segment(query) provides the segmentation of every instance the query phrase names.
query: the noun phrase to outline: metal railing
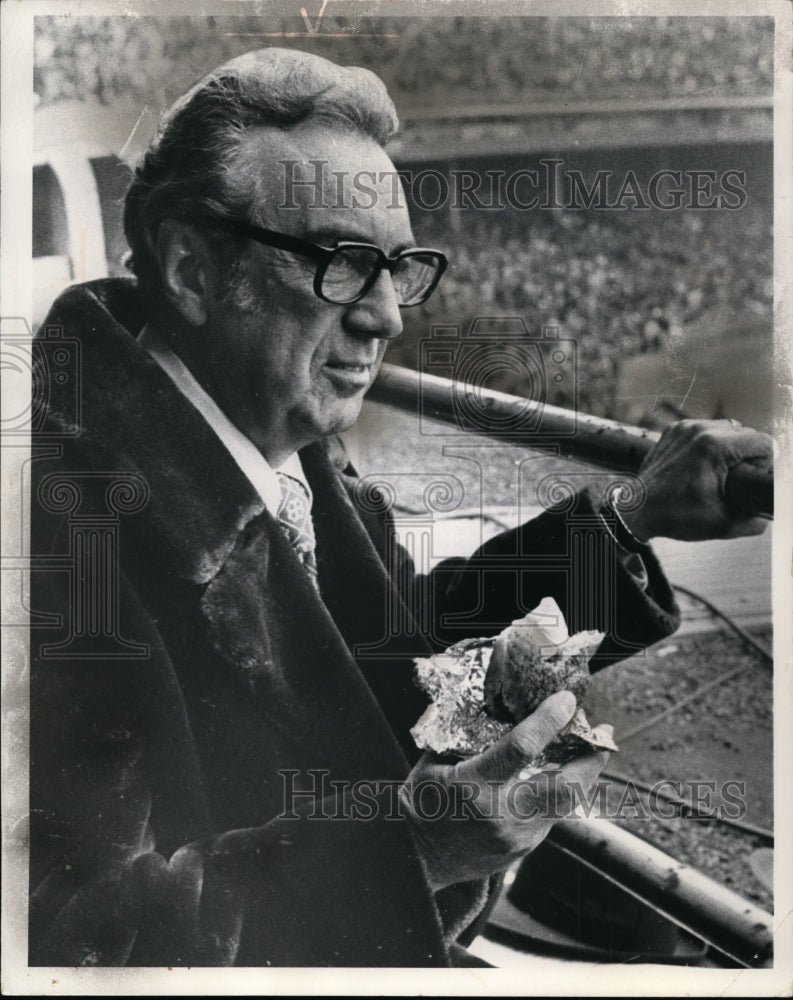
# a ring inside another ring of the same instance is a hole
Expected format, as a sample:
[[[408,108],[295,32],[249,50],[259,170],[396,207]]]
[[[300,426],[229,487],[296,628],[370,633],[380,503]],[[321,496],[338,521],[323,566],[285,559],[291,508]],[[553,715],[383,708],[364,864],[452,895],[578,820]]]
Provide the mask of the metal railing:
[[[695,96],[657,100],[619,100],[548,102],[527,100],[518,104],[505,103],[461,106],[404,108],[399,115],[403,125],[415,122],[461,122],[528,119],[542,117],[565,117],[595,115],[656,114],[684,112],[720,112],[773,109],[773,97],[769,95],[738,96],[713,98]]]
[[[368,399],[464,429],[467,425],[463,415],[474,406],[487,427],[476,427],[476,433],[528,448],[537,446],[537,433],[530,428],[522,432],[519,426],[529,406],[542,407],[542,444],[552,442],[558,446],[560,457],[570,458],[616,472],[637,472],[643,460],[660,437],[659,433],[626,424],[560,408],[543,402],[459,382],[385,363],[377,380],[369,392]],[[771,519],[774,511],[774,489],[773,470],[742,463],[729,471],[725,489],[729,504],[746,513]],[[485,421],[488,414],[492,415],[492,427]]]

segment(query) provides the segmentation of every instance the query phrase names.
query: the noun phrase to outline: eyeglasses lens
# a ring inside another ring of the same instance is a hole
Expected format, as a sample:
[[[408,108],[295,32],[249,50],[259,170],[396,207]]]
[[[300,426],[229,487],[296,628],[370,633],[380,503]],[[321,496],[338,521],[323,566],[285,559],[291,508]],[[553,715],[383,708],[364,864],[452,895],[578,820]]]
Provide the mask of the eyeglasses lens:
[[[392,275],[395,288],[401,306],[410,306],[421,301],[435,281],[439,266],[437,258],[430,255],[417,255],[402,258],[397,264]]]
[[[329,261],[322,279],[322,292],[329,300],[339,303],[349,302],[357,298],[362,292],[373,271],[379,267],[380,259],[376,252],[365,248],[339,248]],[[430,254],[402,257],[394,267],[392,278],[399,305],[406,306],[420,302],[435,279],[438,268],[438,260]]]
[[[377,253],[363,248],[342,248],[334,253],[327,266],[322,281],[322,293],[332,300],[341,303],[355,299],[362,291],[373,270],[378,266],[379,258]]]

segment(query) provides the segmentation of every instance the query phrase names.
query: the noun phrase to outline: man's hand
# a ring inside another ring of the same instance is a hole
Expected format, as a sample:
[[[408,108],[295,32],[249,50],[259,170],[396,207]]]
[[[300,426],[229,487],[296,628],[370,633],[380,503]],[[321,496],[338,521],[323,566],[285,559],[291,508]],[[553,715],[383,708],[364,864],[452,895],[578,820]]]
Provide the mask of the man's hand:
[[[453,765],[444,763],[437,755],[426,753],[411,772],[401,791],[401,798],[432,885],[436,890],[452,883],[484,877],[501,870],[539,845],[556,821],[570,814],[575,806],[575,792],[578,788],[588,794],[609,755],[592,751],[561,767],[550,766],[533,777],[520,774],[572,717],[576,703],[572,693],[565,691],[550,696],[535,711],[484,753]]]
[[[734,420],[701,421],[682,420],[666,428],[657,444],[645,459],[639,471],[646,493],[644,503],[636,511],[622,511],[623,520],[636,537],[646,541],[659,536],[691,541],[761,534],[768,523],[765,519],[746,515],[728,506],[725,497],[725,484],[729,470],[744,462],[768,467],[773,461],[773,439],[769,436],[743,427]]]

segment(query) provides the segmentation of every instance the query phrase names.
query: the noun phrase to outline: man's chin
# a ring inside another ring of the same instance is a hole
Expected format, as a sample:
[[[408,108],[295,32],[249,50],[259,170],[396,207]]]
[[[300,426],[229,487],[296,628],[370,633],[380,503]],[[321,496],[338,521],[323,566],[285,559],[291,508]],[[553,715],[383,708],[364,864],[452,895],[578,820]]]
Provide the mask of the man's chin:
[[[317,440],[339,434],[351,428],[355,423],[360,415],[364,394],[362,392],[355,397],[342,400],[326,401],[319,408],[317,413],[312,415],[310,422],[313,432],[313,439]]]

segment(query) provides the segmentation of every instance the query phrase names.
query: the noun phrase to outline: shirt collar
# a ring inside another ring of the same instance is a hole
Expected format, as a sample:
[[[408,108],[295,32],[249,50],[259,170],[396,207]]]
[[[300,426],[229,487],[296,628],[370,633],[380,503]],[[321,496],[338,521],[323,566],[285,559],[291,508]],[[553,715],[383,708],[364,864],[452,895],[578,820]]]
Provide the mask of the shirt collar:
[[[311,503],[312,495],[297,452],[293,453],[287,460],[274,470],[251,440],[236,427],[199,383],[182,360],[168,345],[163,338],[151,325],[147,324],[138,337],[139,344],[152,356],[171,379],[176,387],[199,412],[204,418],[261,497],[269,512],[276,517],[281,499],[281,490],[276,471],[284,472],[300,481],[306,489]]]

